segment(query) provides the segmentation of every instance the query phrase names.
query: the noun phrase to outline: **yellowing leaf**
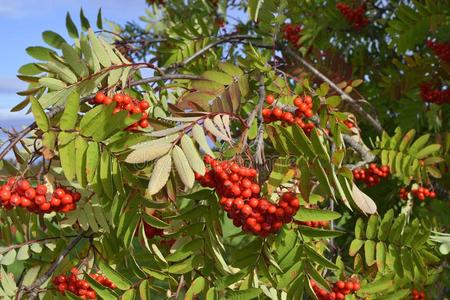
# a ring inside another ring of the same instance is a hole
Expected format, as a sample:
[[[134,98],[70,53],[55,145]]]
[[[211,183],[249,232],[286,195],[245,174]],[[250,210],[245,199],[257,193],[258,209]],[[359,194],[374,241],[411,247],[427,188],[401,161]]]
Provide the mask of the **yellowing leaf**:
[[[170,154],[166,154],[166,155],[157,160],[156,162],[148,185],[147,192],[149,195],[153,195],[159,192],[163,188],[167,181],[169,177],[172,165],[172,159]]]
[[[172,154],[175,166],[179,176],[184,185],[188,188],[192,188],[194,183],[194,173],[191,168],[187,159],[182,149],[176,145],[175,144]]]
[[[363,213],[368,214],[373,214],[377,212],[377,207],[374,201],[367,195],[358,188],[356,184],[353,184],[352,192],[354,201],[356,205],[360,208]]]
[[[205,165],[193,142],[192,142],[191,138],[184,134],[181,140],[181,147],[185,154],[188,159],[188,161],[190,165],[194,171],[201,175],[204,175],[206,170]]]

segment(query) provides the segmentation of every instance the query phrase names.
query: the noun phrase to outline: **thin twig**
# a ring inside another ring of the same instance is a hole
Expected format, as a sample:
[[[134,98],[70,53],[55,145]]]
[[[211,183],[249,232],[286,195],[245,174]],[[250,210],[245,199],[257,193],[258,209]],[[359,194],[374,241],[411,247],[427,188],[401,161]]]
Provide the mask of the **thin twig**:
[[[26,293],[29,293],[30,295],[29,299],[32,300],[37,298],[38,290],[40,286],[44,283],[51,277],[53,273],[63,260],[71,251],[85,235],[85,232],[83,231],[74,239],[70,242],[66,248],[57,258],[51,265],[47,271],[33,282],[29,287],[24,288]],[[25,292],[22,290],[17,293],[23,294],[21,293]]]
[[[256,140],[255,161],[257,165],[259,170],[261,171],[263,165],[265,160],[264,155],[264,143],[263,138],[264,128],[263,121],[262,110],[266,96],[265,91],[264,79],[263,74],[260,74],[258,79],[259,83],[258,92],[259,96],[258,111],[257,113],[259,124]]]

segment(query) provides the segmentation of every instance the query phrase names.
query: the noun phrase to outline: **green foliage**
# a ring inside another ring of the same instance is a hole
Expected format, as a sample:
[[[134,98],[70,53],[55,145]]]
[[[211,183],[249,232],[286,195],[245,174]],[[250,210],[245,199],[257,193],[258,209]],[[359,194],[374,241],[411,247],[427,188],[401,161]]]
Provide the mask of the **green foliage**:
[[[50,30],[43,33],[44,46],[31,46],[25,51],[37,61],[20,67],[18,78],[28,84],[28,89],[17,93],[25,98],[11,110],[24,110],[29,104],[36,123],[23,132],[26,137],[10,146],[15,162],[1,159],[0,181],[12,176],[27,177],[34,184],[71,186],[82,194],[75,211],[34,214],[22,208],[0,209],[0,298],[27,298],[30,291],[40,291],[43,299],[80,299],[73,293],[59,294],[50,279],[77,266],[100,299],[317,299],[312,282],[329,291],[335,281],[358,277],[362,288],[345,299],[408,299],[412,288],[425,289],[430,298],[441,299],[447,290],[437,282],[446,282],[449,247],[447,209],[450,142],[448,105],[425,103],[419,98],[419,84],[432,79],[448,85],[449,66],[424,45],[426,40],[448,41],[449,23],[448,1],[364,2],[369,25],[357,31],[336,9],[336,1],[291,1],[283,0],[247,1],[177,0],[153,5],[145,12],[143,28],[133,22],[122,26],[104,21],[99,10],[95,24],[80,11],[81,29],[68,13],[65,19],[69,40]],[[206,174],[205,153],[219,160],[232,160],[257,170],[263,198],[281,205],[284,191],[295,192],[301,209],[276,233],[263,237],[251,235],[233,224],[232,213],[224,210],[216,190],[199,185],[195,176]],[[389,165],[392,176],[373,189],[355,185],[351,170],[370,163]],[[150,103],[150,108],[135,114],[116,110],[119,104],[95,105],[91,100],[99,90],[111,97],[119,92]],[[423,202],[398,200],[398,182],[405,186],[415,182],[436,190],[437,199]],[[309,131],[294,123],[266,120],[263,109],[278,107],[315,126]],[[304,118],[292,104],[297,96],[312,96],[313,118]],[[297,45],[287,41],[282,30],[287,22],[301,27]],[[111,290],[87,275],[98,271],[118,286]],[[146,113],[149,128],[129,129]],[[271,106],[263,101],[269,93],[277,100]],[[392,132],[379,133],[374,123],[385,129],[397,128]],[[54,261],[56,268],[49,278],[46,273]],[[227,22],[224,30],[216,26],[223,20]],[[313,227],[328,221],[329,227]],[[40,286],[26,290],[37,281]]]

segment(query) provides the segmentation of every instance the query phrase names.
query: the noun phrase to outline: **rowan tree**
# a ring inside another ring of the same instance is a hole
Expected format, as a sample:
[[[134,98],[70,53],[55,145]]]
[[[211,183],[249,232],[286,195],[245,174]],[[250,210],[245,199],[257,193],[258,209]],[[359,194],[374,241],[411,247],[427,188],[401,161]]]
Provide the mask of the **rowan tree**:
[[[450,94],[450,4],[449,0],[401,1],[180,0],[149,2],[141,23],[104,23],[100,10],[95,25],[80,10],[80,27],[66,14],[67,35],[45,30],[42,36],[46,46],[29,46],[30,63],[20,67],[18,78],[30,84],[12,111],[28,110],[36,121],[20,131],[11,131],[1,149],[0,228],[0,298],[9,299],[443,299],[448,292],[449,215],[450,183]]]

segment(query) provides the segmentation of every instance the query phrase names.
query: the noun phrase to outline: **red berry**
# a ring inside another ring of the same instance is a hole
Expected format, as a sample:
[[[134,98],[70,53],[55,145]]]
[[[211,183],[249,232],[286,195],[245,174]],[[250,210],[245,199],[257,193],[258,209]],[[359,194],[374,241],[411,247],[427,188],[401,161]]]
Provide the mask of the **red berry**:
[[[34,199],[36,195],[36,193],[35,189],[30,187],[30,188],[27,189],[24,194],[26,198],[30,199]]]
[[[94,98],[95,103],[99,104],[103,103],[103,102],[106,97],[104,93],[98,92],[95,96],[95,100]]]
[[[273,103],[275,99],[274,96],[269,94],[269,95],[266,96],[266,101],[269,105]]]
[[[345,282],[341,281],[337,281],[339,282],[336,282],[336,286],[340,289],[344,289],[345,287]]]
[[[60,205],[61,204],[61,200],[57,198],[55,198],[53,197],[50,201],[50,205],[54,207],[56,207]]]
[[[118,93],[119,94],[115,94],[113,97],[113,100],[119,103],[123,102],[124,101],[124,97],[123,95]]]
[[[106,105],[110,105],[113,101],[110,97],[106,97],[103,101],[103,104]]]
[[[139,121],[139,126],[142,128],[146,128],[150,125],[149,124],[148,120],[144,119]]]
[[[25,191],[30,188],[30,185],[28,181],[26,180],[20,180],[18,183],[18,188],[23,191]]]
[[[47,192],[47,187],[44,185],[37,185],[36,188],[36,194],[39,195],[45,195]]]
[[[65,194],[61,199],[61,203],[65,205],[68,204],[73,203],[73,199],[72,195],[68,194]]]
[[[61,188],[57,188],[54,192],[54,196],[60,199],[63,199],[61,198],[65,195],[65,191]]]
[[[150,107],[149,102],[148,102],[144,100],[139,103],[139,108],[143,111],[147,110]]]
[[[272,115],[273,115],[278,119],[280,119],[283,113],[281,109],[277,108],[274,108],[272,111]]]

